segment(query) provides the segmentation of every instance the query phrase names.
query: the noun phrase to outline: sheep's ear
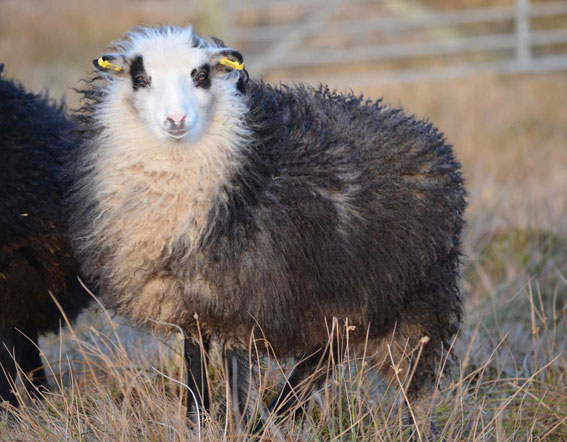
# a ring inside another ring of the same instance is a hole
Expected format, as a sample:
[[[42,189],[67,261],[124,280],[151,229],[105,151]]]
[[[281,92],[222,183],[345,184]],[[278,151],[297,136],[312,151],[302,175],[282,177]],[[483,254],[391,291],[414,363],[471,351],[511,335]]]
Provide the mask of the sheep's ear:
[[[125,72],[126,63],[125,59],[121,55],[113,54],[104,54],[98,58],[93,61],[93,66],[100,71],[106,72],[114,74],[121,74]]]
[[[211,64],[215,73],[221,75],[231,72],[235,70],[239,71],[244,70],[244,62],[243,57],[238,51],[231,49],[225,48],[216,50],[211,57]]]
[[[244,63],[243,56],[236,50],[226,48],[222,48],[216,50],[211,56],[211,62],[212,70],[215,75],[222,75],[233,79],[236,87],[239,92],[244,93],[249,79],[248,73],[244,67]]]

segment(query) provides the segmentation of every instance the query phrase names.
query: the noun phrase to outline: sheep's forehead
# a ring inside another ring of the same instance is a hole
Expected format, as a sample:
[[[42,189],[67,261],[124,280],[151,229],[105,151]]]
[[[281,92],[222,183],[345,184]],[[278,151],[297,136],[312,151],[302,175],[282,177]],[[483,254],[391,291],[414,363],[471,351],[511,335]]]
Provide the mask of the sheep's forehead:
[[[191,72],[191,70],[199,67],[208,62],[208,58],[206,52],[201,49],[189,48],[180,49],[180,48],[169,47],[161,49],[155,48],[148,51],[139,53],[139,55],[142,55],[145,69],[148,73],[164,71],[186,71]]]
[[[152,38],[147,38],[134,42],[133,46],[129,52],[132,57],[139,55],[143,57],[144,66],[147,72],[155,71],[180,69],[184,70],[196,68],[208,62],[208,54],[205,49],[192,46],[192,42],[190,35],[184,34],[179,35],[159,36]]]

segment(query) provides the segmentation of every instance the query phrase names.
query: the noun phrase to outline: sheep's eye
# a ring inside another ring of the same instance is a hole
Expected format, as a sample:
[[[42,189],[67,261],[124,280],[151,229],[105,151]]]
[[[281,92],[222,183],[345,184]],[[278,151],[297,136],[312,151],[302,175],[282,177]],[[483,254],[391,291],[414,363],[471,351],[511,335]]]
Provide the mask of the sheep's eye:
[[[208,74],[207,72],[203,70],[198,73],[197,78],[198,81],[203,81],[207,80],[208,76]]]
[[[135,77],[135,83],[139,86],[145,87],[149,84],[147,79],[142,75],[139,75]]]

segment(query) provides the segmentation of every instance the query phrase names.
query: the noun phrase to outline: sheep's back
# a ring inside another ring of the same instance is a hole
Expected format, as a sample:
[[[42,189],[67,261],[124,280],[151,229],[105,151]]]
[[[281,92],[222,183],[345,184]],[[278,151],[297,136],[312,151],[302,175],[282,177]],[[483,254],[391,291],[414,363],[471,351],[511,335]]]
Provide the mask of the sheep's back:
[[[244,157],[242,166],[220,195],[209,217],[208,235],[203,239],[203,258],[195,261],[196,270],[215,285],[218,298],[206,306],[216,332],[221,335],[234,335],[234,323],[259,324],[265,334],[280,351],[304,347],[306,342],[325,339],[324,318],[347,316],[363,330],[371,323],[372,334],[385,334],[412,304],[436,305],[448,314],[460,312],[460,299],[456,285],[465,194],[459,166],[451,147],[433,126],[380,103],[363,102],[360,98],[335,94],[325,89],[274,87],[252,81],[248,95],[250,110],[248,122],[255,132],[255,141]]]

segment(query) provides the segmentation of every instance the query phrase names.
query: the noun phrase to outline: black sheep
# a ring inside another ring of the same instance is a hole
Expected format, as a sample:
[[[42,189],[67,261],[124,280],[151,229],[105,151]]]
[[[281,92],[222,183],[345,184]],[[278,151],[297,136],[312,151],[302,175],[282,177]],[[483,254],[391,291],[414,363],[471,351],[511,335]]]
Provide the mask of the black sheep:
[[[125,316],[152,326],[158,321],[177,324],[194,337],[197,333],[197,319],[204,338],[215,337],[225,344],[232,387],[237,388],[241,413],[250,387],[247,365],[249,336],[266,337],[279,357],[316,352],[327,344],[327,324],[332,318],[347,319],[356,328],[349,337],[356,349],[368,339],[369,351],[387,375],[392,373],[384,344],[391,343],[394,358],[399,361],[404,348],[424,345],[419,365],[407,395],[416,405],[433,384],[436,367],[444,349],[458,330],[463,307],[458,287],[465,194],[460,166],[442,134],[431,124],[379,103],[308,86],[273,86],[248,79],[241,55],[215,39],[203,39],[187,27],[137,28],[111,46],[109,53],[94,61],[99,76],[84,93],[88,103],[80,115],[85,142],[76,169],[77,182],[72,199],[74,241],[89,279],[98,281],[105,303]],[[311,371],[310,364],[303,364],[290,380],[293,386]],[[271,407],[286,408],[287,385]]]
[[[18,405],[7,377],[14,379],[16,374],[16,362],[30,376],[35,387],[48,387],[37,344],[38,334],[57,330],[62,320],[59,309],[48,292],[53,294],[69,318],[73,319],[88,302],[88,295],[80,288],[77,278],[78,265],[72,254],[69,240],[66,234],[62,200],[65,189],[63,170],[64,161],[75,143],[69,137],[69,131],[75,127],[65,116],[63,106],[54,103],[45,96],[28,92],[20,85],[2,77],[0,68],[0,362],[0,399]],[[32,394],[37,390],[26,384]]]

